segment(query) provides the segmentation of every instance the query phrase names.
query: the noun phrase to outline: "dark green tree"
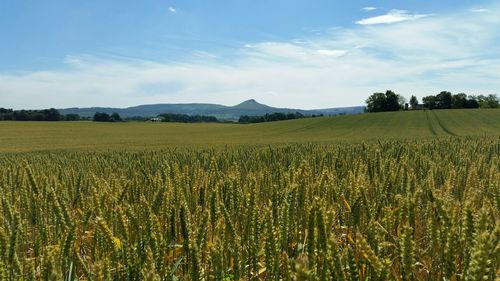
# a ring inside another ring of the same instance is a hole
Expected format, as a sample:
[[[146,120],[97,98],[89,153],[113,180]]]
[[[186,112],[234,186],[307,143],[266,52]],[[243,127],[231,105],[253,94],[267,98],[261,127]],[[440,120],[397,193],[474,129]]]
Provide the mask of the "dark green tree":
[[[366,105],[367,103],[366,110],[368,112],[381,112],[385,110],[384,105],[385,107],[386,97],[384,93],[373,93],[366,101]]]
[[[64,116],[64,120],[67,121],[79,121],[81,119],[79,115],[77,114],[67,114]]]
[[[61,115],[56,109],[52,108],[48,109],[46,109],[41,112],[44,117],[44,120],[47,121],[60,121],[61,119]]]
[[[400,103],[402,100],[404,105],[404,100],[401,99],[401,97],[392,91],[391,90],[387,90],[385,94],[385,100],[384,111],[397,111],[401,109],[402,108],[402,104]]]
[[[393,111],[397,111],[404,108],[405,99],[399,95],[388,89],[385,94],[383,93],[375,93],[370,96],[366,101],[367,106],[366,109],[367,112],[374,112]]]
[[[435,109],[436,107],[436,97],[432,95],[424,97],[423,96],[422,102],[423,100],[424,107],[430,109]]]
[[[18,111],[14,111],[14,120],[19,121],[29,121],[33,119],[31,119],[31,115],[28,111],[24,110],[20,110]]]
[[[0,120],[14,120],[14,111],[12,109],[0,108]]]
[[[164,113],[157,116],[163,118],[163,122],[177,122],[190,123],[211,122],[218,122],[217,118],[213,116],[199,115],[175,114],[169,113],[168,113]]]
[[[37,110],[23,110],[1,109],[0,107],[0,120],[4,120],[27,121],[58,121],[62,120],[62,115],[57,110],[53,108],[49,109]]]
[[[412,95],[409,102],[411,106],[411,107],[414,111],[418,106],[418,100],[416,96]]]
[[[447,109],[451,108],[452,104],[452,96],[451,92],[445,91],[443,91],[437,95],[435,99],[436,103],[436,107],[440,109]]]
[[[469,95],[468,98],[465,108],[480,108],[480,104],[477,97],[475,96]]]
[[[117,122],[122,120],[119,114],[115,112],[113,112],[109,118],[109,121],[112,122]]]
[[[94,114],[93,121],[98,122],[109,122],[110,120],[110,116],[108,114],[99,112],[97,112]]]
[[[478,96],[477,99],[479,103],[481,108],[499,108],[500,106],[500,100],[497,95],[493,95],[491,94],[487,96],[481,95]]]
[[[239,120],[237,121],[240,123],[255,123],[268,122],[277,121],[288,120],[305,118],[312,117],[319,117],[323,116],[322,114],[316,115],[305,116],[299,112],[293,113],[282,113],[276,112],[278,113],[269,113],[262,116],[252,116],[244,115],[240,116]]]
[[[466,108],[467,102],[467,95],[463,93],[458,93],[460,94],[453,95],[452,98],[452,103],[451,107],[457,109],[462,108]]]

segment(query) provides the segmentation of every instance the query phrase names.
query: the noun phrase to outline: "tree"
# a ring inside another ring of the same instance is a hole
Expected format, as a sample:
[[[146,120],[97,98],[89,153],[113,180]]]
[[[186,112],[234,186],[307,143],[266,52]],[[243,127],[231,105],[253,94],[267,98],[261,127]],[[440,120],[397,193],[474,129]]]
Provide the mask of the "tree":
[[[242,115],[241,117],[240,115],[238,122],[241,123],[250,123],[250,116],[246,115]]]
[[[443,91],[437,95],[435,99],[436,103],[436,107],[440,109],[447,109],[451,108],[452,102],[452,96],[451,92],[445,91]]]
[[[0,108],[0,120],[28,121],[59,121],[62,119],[62,115],[57,110],[53,108],[49,109],[37,110],[18,110],[6,109]]]
[[[405,99],[399,95],[388,89],[385,94],[383,93],[375,93],[370,96],[366,101],[367,106],[366,109],[367,112],[374,112],[393,111],[397,111],[404,108]]]
[[[240,123],[255,123],[268,122],[286,120],[298,119],[310,117],[319,117],[323,116],[322,114],[316,115],[306,116],[300,113],[301,112],[291,113],[281,113],[277,112],[275,113],[268,113],[262,116],[252,116],[244,115],[240,116],[239,120],[237,121]]]
[[[44,112],[40,112],[36,111],[37,112],[28,112],[28,119],[26,120],[33,121],[58,121],[56,120],[50,120],[47,115],[44,114]]]
[[[427,96],[422,99],[423,103],[425,108],[432,109],[436,108],[436,97],[431,95],[429,96]]]
[[[499,98],[495,95],[490,94],[489,96],[479,95],[477,98],[481,108],[499,108],[500,106],[500,102]]]
[[[113,112],[109,118],[109,121],[112,122],[116,122],[121,121],[121,118],[119,114],[115,112]]]
[[[462,93],[458,93],[460,94],[453,95],[452,98],[452,106],[450,107],[457,109],[462,108],[466,108],[467,102],[467,98],[466,94]]]
[[[408,110],[408,104],[406,98],[400,95],[396,95],[398,96],[398,101],[400,109]]]
[[[120,121],[122,120],[119,114],[115,112],[114,112],[110,115],[106,114],[108,113],[103,113],[97,112],[94,114],[93,121],[100,122],[115,122]]]
[[[108,114],[104,113],[97,112],[94,114],[93,121],[98,122],[109,122],[110,120],[110,116]]]
[[[387,90],[385,96],[385,102],[384,111],[396,111],[400,110],[402,106],[400,103],[401,100],[399,95],[390,90]],[[403,102],[404,104],[404,99]]]
[[[380,112],[385,111],[384,106],[386,101],[386,97],[384,93],[375,93],[370,96],[369,97],[366,101],[367,106],[366,109],[367,112]]]
[[[457,94],[453,96],[450,92],[444,91],[436,96],[428,96],[423,98],[424,107],[431,109],[442,109],[457,108],[455,109],[464,108],[491,108],[500,107],[500,102],[496,95],[490,95],[487,97],[482,95],[476,96],[471,95],[467,96],[466,94],[462,93]]]
[[[14,111],[11,109],[0,108],[0,120],[14,120]]]
[[[20,121],[29,121],[30,119],[30,115],[28,111],[24,110],[20,110],[18,111],[14,111],[13,120]]]
[[[473,96],[469,95],[471,96],[468,96],[468,100],[467,100],[465,108],[479,108],[480,106],[480,104],[477,98],[478,97]]]
[[[409,102],[411,106],[411,107],[414,111],[418,106],[418,100],[416,96],[412,95]]]
[[[490,94],[487,98],[486,102],[487,102],[489,108],[500,108],[500,98],[496,95]]]
[[[199,115],[175,114],[167,113],[166,113],[158,115],[158,117],[163,117],[163,122],[180,122],[187,123],[206,122],[218,122],[217,118],[213,116]]]
[[[48,109],[46,109],[41,112],[44,117],[44,120],[47,121],[60,121],[61,119],[61,115],[56,109],[52,108]]]
[[[77,114],[67,114],[64,116],[64,120],[67,121],[79,121],[81,119],[79,115]]]

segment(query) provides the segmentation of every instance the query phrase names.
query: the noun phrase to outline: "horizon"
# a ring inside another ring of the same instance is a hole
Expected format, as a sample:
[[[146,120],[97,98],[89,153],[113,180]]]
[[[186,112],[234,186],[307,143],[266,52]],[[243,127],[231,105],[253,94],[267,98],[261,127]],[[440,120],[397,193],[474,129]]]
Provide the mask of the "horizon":
[[[87,108],[103,108],[122,109],[126,109],[136,107],[146,106],[161,105],[175,105],[200,104],[219,105],[227,107],[234,107],[242,104],[248,102],[254,102],[260,105],[273,107],[274,108],[286,108],[279,106],[271,106],[267,104],[260,102],[255,99],[251,98],[240,102],[235,104],[210,103],[191,102],[181,103],[183,102],[177,103],[163,103],[145,104],[141,104],[124,107],[100,106],[94,106],[76,107],[78,106],[61,108],[56,107],[34,108],[14,108],[4,107],[0,106],[0,108],[18,110],[38,110],[51,109],[51,108],[60,110],[63,109],[67,109],[76,108],[80,109]],[[298,108],[288,108],[291,109],[305,110],[324,109],[340,108],[359,107],[365,107],[365,105],[353,105],[355,106],[335,107],[328,107],[308,109]]]
[[[18,110],[36,110],[55,109],[59,110],[76,109],[83,109],[87,108],[90,109],[94,108],[109,109],[127,109],[137,107],[147,106],[168,105],[186,105],[190,104],[197,105],[205,104],[210,105],[219,105],[227,107],[235,107],[244,103],[249,102],[254,102],[260,105],[267,106],[274,108],[281,109],[305,110],[319,110],[341,108],[362,107],[366,107],[366,105],[359,105],[340,107],[325,107],[308,109],[298,108],[292,108],[277,106],[272,106],[258,101],[252,98],[235,104],[208,103],[200,103],[196,102],[186,103],[165,103],[145,104],[141,104],[124,107],[97,106],[77,107],[71,107],[59,108],[55,107],[37,108],[18,108],[20,109],[1,107],[0,108]]]
[[[428,1],[352,1],[348,3],[333,3],[323,0],[312,3],[305,1],[243,1],[236,3],[224,0],[207,3],[194,0],[180,1],[149,0],[138,3],[131,1],[88,1],[80,3],[65,3],[55,0],[42,2],[6,0],[0,6],[0,38],[8,44],[0,44],[0,107],[18,109],[107,107],[122,108],[152,104],[207,103],[233,106],[251,98],[271,107],[302,109],[314,109],[362,106],[370,94],[391,89],[404,97],[434,95],[444,90],[474,95],[500,94],[500,1],[494,1]]]
[[[252,101],[260,105],[267,106],[274,108],[282,108],[302,110],[315,110],[328,109],[339,108],[362,107],[367,107],[363,104],[350,106],[336,107],[325,107],[305,109],[303,108],[291,108],[280,106],[269,105],[258,101],[252,98],[240,102],[235,104],[211,103],[190,102],[182,103],[183,102],[177,103],[163,103],[145,104],[141,104],[124,107],[97,106],[79,107],[56,108],[52,107],[52,108],[57,109],[66,109],[77,108],[81,109],[86,108],[103,108],[122,109],[126,109],[136,107],[146,106],[161,105],[175,105],[200,104],[215,105],[219,105],[227,107],[234,107],[244,103]],[[37,110],[48,109],[50,108],[25,108],[25,110]],[[23,109],[18,109],[21,110]]]

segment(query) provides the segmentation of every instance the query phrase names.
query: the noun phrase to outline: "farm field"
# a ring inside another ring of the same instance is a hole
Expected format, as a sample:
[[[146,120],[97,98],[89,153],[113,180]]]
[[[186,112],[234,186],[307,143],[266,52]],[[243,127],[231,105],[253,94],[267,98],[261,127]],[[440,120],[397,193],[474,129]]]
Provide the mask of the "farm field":
[[[0,280],[496,280],[500,271],[500,110],[448,110],[370,114],[319,118],[257,124],[205,124],[127,123],[105,124],[85,122],[68,123],[0,122]]]
[[[316,118],[253,124],[229,124],[139,123],[132,122],[122,123],[64,122],[0,122],[0,152],[32,151],[37,150],[86,150],[133,150],[158,149],[176,147],[192,147],[238,145],[259,145],[313,142],[318,143],[343,142],[356,142],[383,139],[423,139],[441,137],[466,136],[500,136],[500,110],[437,110],[433,111],[395,112]]]

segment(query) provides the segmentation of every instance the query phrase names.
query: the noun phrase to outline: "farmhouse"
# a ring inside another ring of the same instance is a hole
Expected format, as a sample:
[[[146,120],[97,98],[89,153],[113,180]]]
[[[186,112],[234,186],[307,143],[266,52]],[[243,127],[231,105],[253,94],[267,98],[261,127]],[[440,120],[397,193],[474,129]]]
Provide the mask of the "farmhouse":
[[[152,117],[154,118],[150,118],[149,121],[154,122],[163,122],[164,118],[162,117]]]

